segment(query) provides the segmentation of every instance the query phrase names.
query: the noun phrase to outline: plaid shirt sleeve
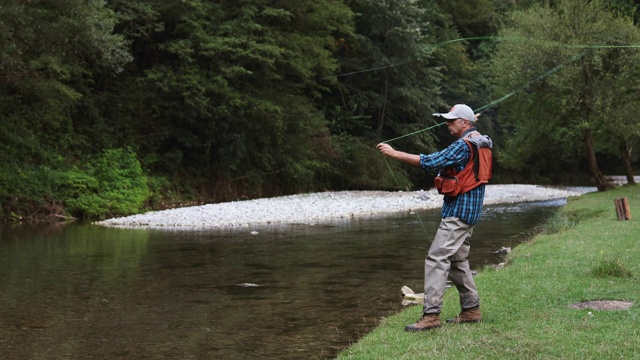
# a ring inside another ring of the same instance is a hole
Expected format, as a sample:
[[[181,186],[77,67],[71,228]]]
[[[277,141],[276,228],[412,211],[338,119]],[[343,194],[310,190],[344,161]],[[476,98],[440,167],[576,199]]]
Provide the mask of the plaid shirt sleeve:
[[[442,218],[451,217],[457,217],[469,224],[473,225],[479,222],[482,211],[485,191],[485,185],[483,184],[465,193],[455,197],[444,196],[444,202],[442,208]],[[440,170],[447,167],[452,167],[457,171],[461,171],[467,164],[471,155],[469,147],[463,140],[459,139],[443,150],[428,155],[420,154],[420,161],[421,168],[426,171],[435,170]]]
[[[457,140],[444,150],[427,155],[421,154],[420,159],[421,168],[426,171],[434,170],[438,170],[449,167],[454,167],[456,171],[462,170],[467,163],[471,155],[468,145],[462,140]]]

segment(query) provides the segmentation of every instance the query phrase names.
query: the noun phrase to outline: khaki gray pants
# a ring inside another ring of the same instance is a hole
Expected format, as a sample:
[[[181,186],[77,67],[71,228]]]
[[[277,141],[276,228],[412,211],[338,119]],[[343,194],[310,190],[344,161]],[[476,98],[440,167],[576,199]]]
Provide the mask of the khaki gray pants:
[[[472,276],[467,258],[470,251],[469,239],[472,235],[474,226],[468,224],[456,217],[443,218],[440,224],[425,260],[425,282],[424,313],[429,314],[440,313],[447,280],[449,277],[459,291],[460,304],[462,309],[467,309],[479,306],[479,299],[476,285]]]

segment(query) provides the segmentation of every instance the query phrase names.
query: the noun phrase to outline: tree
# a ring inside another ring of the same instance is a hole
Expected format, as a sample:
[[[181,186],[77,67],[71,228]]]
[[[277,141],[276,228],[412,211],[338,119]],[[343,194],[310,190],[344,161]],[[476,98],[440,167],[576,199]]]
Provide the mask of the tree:
[[[611,102],[607,106],[603,124],[603,142],[613,144],[619,145],[608,149],[609,153],[620,158],[625,176],[628,184],[636,184],[632,163],[633,161],[633,150],[635,146],[640,138],[640,120],[635,113],[637,109],[637,104],[640,104],[640,89],[635,79],[627,79],[624,75],[620,75],[608,90],[615,93],[607,97]],[[638,67],[637,63],[629,63],[624,66]],[[627,74],[627,69],[620,72]]]
[[[77,127],[86,120],[78,112],[87,96],[91,93],[95,74],[111,75],[120,72],[125,64],[131,60],[124,37],[113,34],[114,14],[103,1],[93,0],[27,1],[7,0],[0,3],[0,217],[17,218],[40,212],[60,214],[61,193],[57,192],[54,178],[59,173],[86,159],[90,141]]]
[[[424,125],[430,123],[430,117],[426,116],[438,100],[438,85],[441,80],[440,73],[433,63],[433,49],[431,45],[437,41],[434,28],[428,24],[427,11],[414,1],[404,0],[377,1],[366,0],[353,3],[352,8],[358,15],[356,30],[359,36],[348,43],[341,54],[343,66],[342,71],[356,73],[342,78],[344,90],[348,97],[343,104],[347,105],[346,110],[356,109],[361,114],[371,114],[371,122],[366,126],[379,136],[407,132],[407,123],[415,123],[417,118]]]
[[[473,67],[463,43],[459,42],[438,46],[445,41],[460,38],[448,14],[432,1],[392,0],[361,0],[350,2],[351,9],[356,13],[356,37],[346,38],[338,45],[337,54],[341,67],[338,85],[332,88],[332,102],[326,102],[325,114],[336,119],[330,126],[331,132],[338,141],[341,161],[340,172],[350,174],[341,185],[345,187],[410,187],[412,174],[406,172],[406,168],[393,168],[392,172],[401,176],[386,176],[393,175],[373,146],[377,142],[416,132],[438,123],[430,114],[459,102],[461,97],[468,98],[469,88],[465,86]],[[396,145],[424,152],[437,149],[437,139],[433,132],[424,132],[399,140]],[[450,74],[457,81],[444,81]]]
[[[18,159],[31,164],[46,163],[75,147],[80,139],[75,137],[72,115],[80,101],[90,90],[92,70],[100,70],[105,73],[118,72],[131,58],[127,51],[125,41],[121,36],[113,34],[114,16],[102,1],[62,0],[58,1],[3,1],[0,7],[0,95],[0,151],[3,163],[14,162]]]
[[[176,1],[139,0],[134,2],[113,0],[112,5],[122,20],[117,28],[131,38],[136,59],[133,66],[127,69],[131,78],[114,85],[114,92],[132,94],[131,99],[120,99],[127,105],[121,110],[129,123],[139,124],[132,132],[135,136],[147,138],[142,153],[149,154],[147,164],[154,171],[176,178],[184,177],[200,179],[202,187],[219,200],[306,191],[322,186],[322,176],[327,167],[326,152],[331,149],[326,131],[325,119],[315,106],[333,80],[316,80],[334,73],[338,66],[332,52],[338,38],[347,36],[352,30],[352,12],[340,1],[246,0],[230,2],[215,2],[198,0]],[[105,118],[117,118],[106,109]]]
[[[616,148],[627,140],[612,135],[609,116],[616,110],[611,107],[620,96],[628,91],[618,85],[623,82],[628,89],[636,89],[640,84],[640,53],[635,49],[613,48],[590,48],[591,45],[618,45],[637,44],[640,39],[640,31],[629,19],[610,10],[606,2],[598,0],[588,1],[559,0],[553,5],[537,5],[527,10],[513,13],[510,25],[501,31],[501,35],[517,41],[504,41],[500,43],[492,63],[500,93],[505,93],[524,84],[531,83],[525,91],[513,97],[501,107],[501,115],[513,124],[515,130],[501,155],[506,164],[514,167],[543,168],[561,171],[562,167],[579,162],[578,153],[573,149],[582,148],[581,155],[585,160],[599,190],[605,190],[611,185],[598,166],[597,155],[609,148]],[[617,126],[627,133],[637,125],[637,120],[615,122]],[[631,102],[624,105],[634,107],[640,105],[632,96],[626,96]]]

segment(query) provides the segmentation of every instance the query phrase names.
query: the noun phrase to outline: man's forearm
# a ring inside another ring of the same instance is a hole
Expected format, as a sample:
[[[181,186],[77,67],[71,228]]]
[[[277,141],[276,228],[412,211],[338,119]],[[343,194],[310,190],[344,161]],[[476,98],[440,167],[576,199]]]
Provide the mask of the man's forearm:
[[[391,157],[398,160],[412,165],[419,166],[420,166],[420,155],[412,154],[407,153],[405,152],[394,150],[390,156]]]

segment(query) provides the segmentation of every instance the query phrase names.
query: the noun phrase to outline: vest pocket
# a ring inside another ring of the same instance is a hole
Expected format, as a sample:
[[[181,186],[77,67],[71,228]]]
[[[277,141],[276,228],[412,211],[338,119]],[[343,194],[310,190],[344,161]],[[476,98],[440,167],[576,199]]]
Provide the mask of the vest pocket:
[[[449,177],[437,176],[434,180],[434,185],[440,194],[448,196],[455,196],[459,195],[461,188],[457,178],[455,177]]]

